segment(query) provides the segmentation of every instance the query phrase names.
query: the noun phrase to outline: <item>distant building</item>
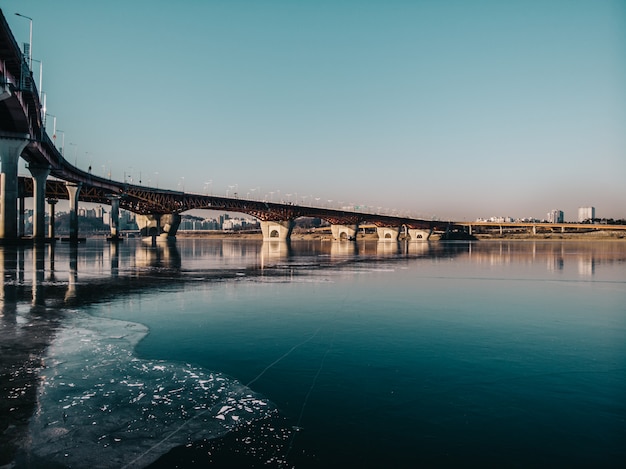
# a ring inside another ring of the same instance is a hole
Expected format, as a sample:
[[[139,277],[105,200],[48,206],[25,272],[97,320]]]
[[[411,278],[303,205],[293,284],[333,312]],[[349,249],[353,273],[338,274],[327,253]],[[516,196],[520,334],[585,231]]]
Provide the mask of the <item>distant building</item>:
[[[595,217],[595,207],[580,207],[578,210],[578,220],[579,222],[583,222],[586,220],[593,220]]]
[[[564,212],[560,210],[556,209],[550,211],[547,215],[547,219],[549,223],[563,223],[564,221]]]

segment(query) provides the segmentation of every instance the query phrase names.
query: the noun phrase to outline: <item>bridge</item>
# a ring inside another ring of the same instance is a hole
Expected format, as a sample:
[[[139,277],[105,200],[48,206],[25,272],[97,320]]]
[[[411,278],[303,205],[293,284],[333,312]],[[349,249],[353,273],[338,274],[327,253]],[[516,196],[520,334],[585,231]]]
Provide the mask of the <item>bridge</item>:
[[[395,240],[404,228],[411,239],[428,239],[432,232],[448,230],[459,227],[448,223],[347,210],[336,210],[318,207],[188,193],[130,184],[97,176],[71,165],[62,155],[46,132],[46,111],[42,105],[28,57],[19,47],[8,25],[4,13],[0,9],[0,155],[2,163],[0,185],[0,241],[8,244],[24,239],[24,197],[32,197],[34,211],[32,240],[39,241],[54,239],[54,204],[60,199],[69,199],[70,213],[70,241],[78,241],[78,201],[111,205],[111,239],[119,238],[119,209],[123,208],[136,214],[143,235],[174,238],[183,212],[194,209],[205,209],[244,213],[260,219],[264,239],[289,239],[295,220],[301,217],[321,218],[331,224],[334,239],[355,239],[359,224],[374,224],[380,239]],[[25,159],[31,178],[18,177],[19,158]],[[45,224],[45,203],[49,203],[50,223],[47,230]]]
[[[622,232],[626,233],[626,225],[616,225],[584,223],[568,223],[532,222],[494,222],[477,221],[473,222],[457,222],[455,225],[465,227],[467,233],[471,235],[482,233],[495,233],[501,235],[518,233],[520,232],[536,234],[541,233],[570,233],[596,231],[605,231],[609,230],[617,233]]]

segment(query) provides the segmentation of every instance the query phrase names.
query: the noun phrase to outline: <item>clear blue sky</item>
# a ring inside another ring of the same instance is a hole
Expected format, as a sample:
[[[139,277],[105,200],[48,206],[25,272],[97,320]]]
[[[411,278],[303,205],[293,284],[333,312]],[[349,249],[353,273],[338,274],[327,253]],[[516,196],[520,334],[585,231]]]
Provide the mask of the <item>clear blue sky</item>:
[[[563,209],[567,221],[576,219],[578,206],[594,205],[598,216],[626,218],[626,4],[625,0],[422,1],[188,0],[168,1],[0,0],[0,5],[19,43],[28,41],[29,21],[14,15],[15,11],[33,18],[33,57],[43,62],[43,89],[47,94],[47,109],[65,135],[65,156],[80,167],[121,180],[125,173],[141,183],[194,192],[233,193],[282,199],[306,196],[305,202],[356,204],[408,212],[416,216],[463,220],[499,215],[544,217],[551,208]]]

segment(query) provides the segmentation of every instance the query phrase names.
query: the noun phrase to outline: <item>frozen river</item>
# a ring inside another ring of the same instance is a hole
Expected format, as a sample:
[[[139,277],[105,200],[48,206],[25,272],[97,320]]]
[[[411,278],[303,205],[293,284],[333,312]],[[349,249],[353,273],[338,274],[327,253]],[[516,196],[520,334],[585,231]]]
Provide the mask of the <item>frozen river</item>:
[[[295,241],[289,245],[246,240],[179,239],[175,245],[150,245],[131,239],[117,246],[91,239],[75,248],[65,244],[35,248],[0,248],[3,281],[0,333],[2,383],[0,465],[14,463],[16,467],[176,467],[364,467],[439,467],[482,466],[622,467],[626,453],[626,242],[522,242],[426,243]]]

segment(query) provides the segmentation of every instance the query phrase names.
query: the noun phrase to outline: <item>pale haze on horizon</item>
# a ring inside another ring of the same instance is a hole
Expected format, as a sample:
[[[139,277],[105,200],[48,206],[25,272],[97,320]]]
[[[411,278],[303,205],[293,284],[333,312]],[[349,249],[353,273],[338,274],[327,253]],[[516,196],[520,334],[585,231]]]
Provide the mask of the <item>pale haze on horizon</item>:
[[[0,6],[19,45],[29,40],[29,21],[15,12],[33,18],[33,51],[35,78],[42,62],[42,89],[47,95],[47,112],[57,118],[57,147],[65,140],[64,156],[80,168],[115,179],[189,192],[294,201],[336,207],[350,205],[420,217],[463,220],[494,216],[544,218],[551,209],[563,210],[567,221],[576,221],[578,206],[594,206],[598,217],[626,218],[626,2],[621,0],[571,1],[224,1],[158,1],[0,0]]]

